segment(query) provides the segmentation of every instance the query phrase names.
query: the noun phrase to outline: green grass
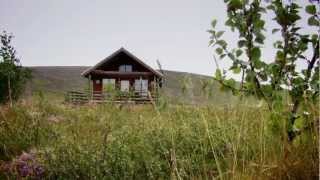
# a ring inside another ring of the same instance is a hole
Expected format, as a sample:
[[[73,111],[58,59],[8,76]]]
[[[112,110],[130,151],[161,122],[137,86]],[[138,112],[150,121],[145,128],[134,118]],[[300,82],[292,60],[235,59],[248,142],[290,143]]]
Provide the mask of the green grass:
[[[263,107],[255,107],[245,102],[238,102],[235,107],[227,106],[221,107],[217,106],[163,105],[155,109],[151,106],[121,106],[112,104],[98,105],[72,106],[45,99],[36,97],[31,100],[18,103],[12,110],[1,107],[0,122],[0,163],[4,164],[24,152],[36,151],[36,161],[44,167],[45,171],[44,179],[211,179],[215,178],[220,179],[317,179],[319,166],[318,134],[316,129],[311,129],[302,133],[292,144],[288,144],[285,138],[285,123],[283,119],[270,120],[270,113]],[[20,177],[14,169],[8,172],[0,171],[0,178],[10,177],[14,178]],[[316,107],[305,120],[309,122],[320,116]]]

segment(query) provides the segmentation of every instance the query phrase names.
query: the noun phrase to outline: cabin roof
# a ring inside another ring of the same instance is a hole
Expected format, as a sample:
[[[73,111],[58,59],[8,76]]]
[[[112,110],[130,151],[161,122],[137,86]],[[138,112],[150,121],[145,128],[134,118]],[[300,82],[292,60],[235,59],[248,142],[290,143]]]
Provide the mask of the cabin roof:
[[[127,50],[125,48],[121,47],[121,48],[110,55],[104,59],[102,60],[94,66],[87,69],[80,74],[85,77],[91,72],[95,70],[112,59],[116,56],[121,53],[124,53],[130,57],[135,61],[152,72],[156,75],[160,77],[164,77],[162,76],[164,75],[156,70],[155,70],[138,58],[131,53]]]

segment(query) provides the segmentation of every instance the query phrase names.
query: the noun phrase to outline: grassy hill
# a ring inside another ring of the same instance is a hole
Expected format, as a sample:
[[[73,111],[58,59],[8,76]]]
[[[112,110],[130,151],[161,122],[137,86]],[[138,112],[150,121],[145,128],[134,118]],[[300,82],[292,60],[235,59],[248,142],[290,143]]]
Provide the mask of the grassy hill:
[[[164,94],[167,96],[170,101],[175,102],[182,102],[192,104],[207,103],[224,104],[228,104],[234,99],[229,93],[221,92],[219,89],[219,84],[213,81],[211,77],[195,74],[183,72],[169,71],[164,71],[165,81],[162,89]],[[52,93],[62,95],[67,91],[72,90],[84,90],[87,85],[87,80],[79,75],[88,67],[84,66],[52,66],[44,67],[29,67],[32,71],[33,78],[29,86],[28,91],[29,93],[39,91]]]

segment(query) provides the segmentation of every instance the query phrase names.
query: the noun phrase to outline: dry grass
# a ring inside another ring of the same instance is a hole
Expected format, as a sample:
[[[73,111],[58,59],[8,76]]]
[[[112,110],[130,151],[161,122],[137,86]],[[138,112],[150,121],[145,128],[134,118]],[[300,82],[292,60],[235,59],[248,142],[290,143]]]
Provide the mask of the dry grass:
[[[45,98],[41,98],[18,104],[12,109],[5,109],[1,106],[0,124],[0,161],[4,164],[18,156],[24,151],[28,152],[32,149],[36,149],[37,161],[45,170],[45,178],[50,179],[170,179],[318,179],[319,160],[318,135],[316,128],[312,128],[303,132],[292,144],[286,143],[284,119],[277,115],[277,119],[270,120],[271,115],[266,109],[250,107],[243,102],[234,107],[225,107],[205,106],[163,105],[154,110],[152,106],[120,107],[112,104],[83,106],[73,106],[56,103],[49,103]],[[320,114],[315,107],[310,115],[301,120],[301,124],[312,121]],[[20,177],[19,173],[15,172],[2,171],[0,177]]]

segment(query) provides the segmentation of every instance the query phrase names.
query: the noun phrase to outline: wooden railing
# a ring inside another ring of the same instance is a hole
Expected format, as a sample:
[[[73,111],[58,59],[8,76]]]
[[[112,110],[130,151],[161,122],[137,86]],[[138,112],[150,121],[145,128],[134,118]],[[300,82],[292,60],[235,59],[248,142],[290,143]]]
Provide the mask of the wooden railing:
[[[118,92],[107,93],[105,92],[88,92],[72,91],[68,91],[65,98],[67,102],[75,103],[77,104],[81,104],[91,102],[97,103],[114,102],[118,102],[120,103],[125,102],[146,103],[153,103],[157,100],[157,96],[156,93],[148,92]]]

